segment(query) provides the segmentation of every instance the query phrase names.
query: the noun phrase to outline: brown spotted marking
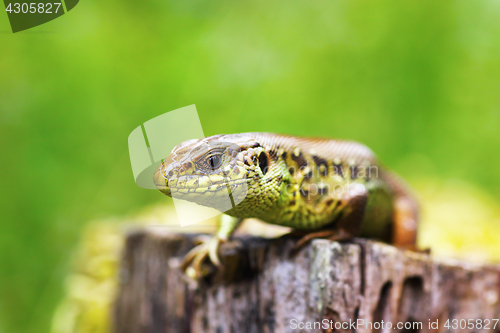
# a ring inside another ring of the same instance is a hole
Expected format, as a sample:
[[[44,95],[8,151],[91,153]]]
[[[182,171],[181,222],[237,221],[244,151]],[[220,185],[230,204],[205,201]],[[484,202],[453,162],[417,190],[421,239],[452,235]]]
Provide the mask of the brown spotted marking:
[[[368,181],[370,180],[371,168],[371,166],[369,166],[365,169],[368,171],[365,171],[365,180]]]
[[[344,174],[344,172],[342,162],[340,159],[336,158],[333,162],[333,169],[335,173],[343,178],[345,177]]]
[[[268,153],[270,158],[273,162],[276,162],[278,159],[278,154],[276,150],[272,149],[270,149]]]
[[[316,155],[313,155],[312,157],[317,167],[319,172],[322,177],[327,177],[328,173],[328,165],[327,160]]]
[[[318,186],[318,191],[319,195],[325,196],[324,195],[328,194],[328,186],[327,188],[326,184],[321,184],[321,186]]]
[[[292,155],[292,159],[294,160],[297,165],[298,168],[300,169],[306,167],[308,164],[307,160],[304,157],[300,149],[298,148],[296,149],[295,149]]]
[[[352,179],[356,179],[358,176],[359,169],[357,165],[353,165],[349,167],[350,171],[350,178]]]

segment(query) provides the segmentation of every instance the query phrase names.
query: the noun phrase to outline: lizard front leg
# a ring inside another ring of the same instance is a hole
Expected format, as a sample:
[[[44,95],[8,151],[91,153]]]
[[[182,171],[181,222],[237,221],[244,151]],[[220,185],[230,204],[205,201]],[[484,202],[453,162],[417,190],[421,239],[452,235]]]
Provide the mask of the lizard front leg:
[[[360,233],[365,214],[366,207],[368,202],[368,192],[365,186],[361,184],[355,184],[355,185],[347,187],[347,193],[343,198],[337,209],[338,209],[338,219],[329,229],[325,229],[310,233],[305,236],[298,241],[295,247],[295,251],[296,251],[315,238],[324,238],[337,241],[347,240],[356,236]]]
[[[200,244],[198,245],[188,252],[185,257],[181,267],[190,278],[197,279],[203,276],[202,265],[208,257],[216,267],[222,267],[219,257],[218,252],[220,245],[228,241],[233,233],[241,223],[242,219],[236,218],[224,214],[221,216],[219,228],[215,236],[211,237],[209,236],[199,237]]]

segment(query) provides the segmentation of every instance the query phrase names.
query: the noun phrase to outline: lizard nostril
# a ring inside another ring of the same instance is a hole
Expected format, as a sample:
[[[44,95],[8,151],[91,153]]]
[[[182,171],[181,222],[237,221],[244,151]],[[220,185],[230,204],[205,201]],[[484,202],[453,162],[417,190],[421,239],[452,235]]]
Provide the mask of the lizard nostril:
[[[168,177],[171,178],[169,177],[173,177],[174,173],[171,169],[168,173]]]

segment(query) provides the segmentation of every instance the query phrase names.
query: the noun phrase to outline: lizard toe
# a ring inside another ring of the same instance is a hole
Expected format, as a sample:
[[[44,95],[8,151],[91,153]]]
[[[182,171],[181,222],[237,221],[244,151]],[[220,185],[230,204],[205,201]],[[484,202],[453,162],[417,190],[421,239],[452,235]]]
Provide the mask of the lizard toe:
[[[222,241],[219,237],[215,237],[213,238],[207,238],[203,239],[201,243],[188,252],[185,256],[182,265],[181,263],[181,268],[185,273],[189,277],[193,279],[199,279],[207,275],[209,270],[204,265],[208,259],[214,265],[219,268],[223,268],[218,255],[218,250]]]

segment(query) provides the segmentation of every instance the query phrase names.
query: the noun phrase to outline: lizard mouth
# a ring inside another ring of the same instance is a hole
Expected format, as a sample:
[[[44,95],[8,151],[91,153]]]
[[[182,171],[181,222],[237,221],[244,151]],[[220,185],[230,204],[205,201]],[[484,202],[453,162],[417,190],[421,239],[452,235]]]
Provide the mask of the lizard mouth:
[[[219,175],[193,175],[181,176],[177,178],[168,179],[162,174],[161,167],[155,171],[154,180],[157,188],[163,193],[173,198],[190,201],[204,205],[216,207],[220,205],[220,200],[225,201],[230,197],[239,202],[243,200],[247,193],[249,179],[245,178],[233,179],[224,178]]]
[[[218,193],[222,192],[227,195],[228,191],[235,192],[239,188],[244,186],[246,190],[247,180],[245,179],[241,179],[237,180],[231,180],[213,183],[209,186],[203,186],[191,187],[186,184],[183,187],[183,184],[177,185],[169,186],[170,193],[173,198],[186,199],[184,198],[188,196],[195,197],[205,196],[210,197]],[[182,179],[176,182],[179,184]]]
[[[240,180],[231,180],[227,182],[214,184],[207,187],[198,187],[194,188],[184,187],[169,187],[170,195],[174,200],[177,199],[192,202],[204,206],[214,208],[222,212],[224,212],[234,207],[245,199],[248,193],[246,179],[242,179]]]
[[[171,196],[171,192],[170,189],[168,185],[168,179],[165,178],[162,173],[161,168],[161,164],[156,170],[153,177],[154,184],[155,184],[158,190],[168,196]]]

